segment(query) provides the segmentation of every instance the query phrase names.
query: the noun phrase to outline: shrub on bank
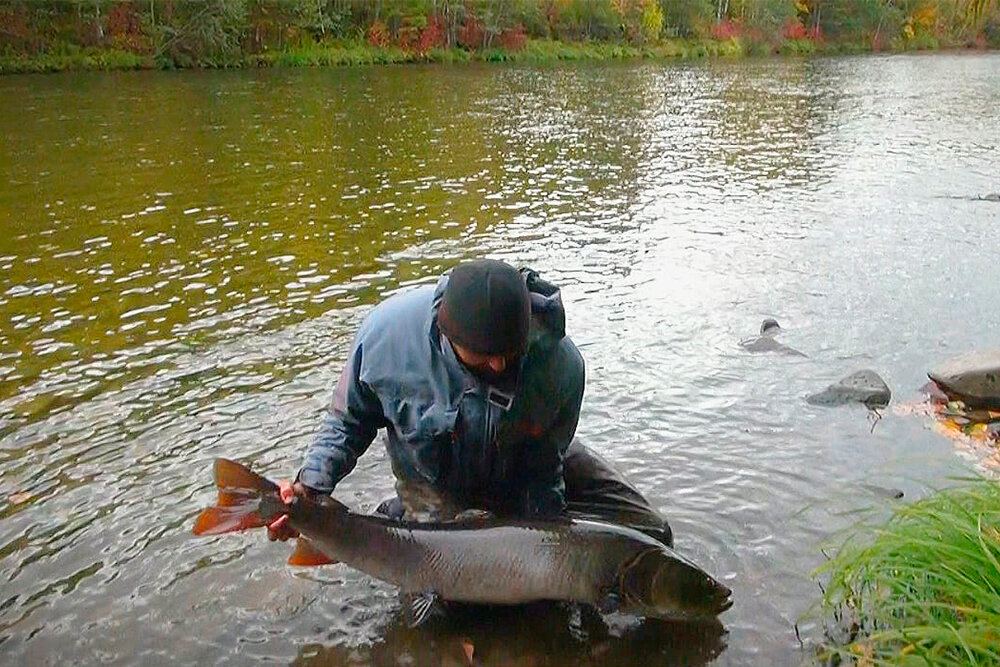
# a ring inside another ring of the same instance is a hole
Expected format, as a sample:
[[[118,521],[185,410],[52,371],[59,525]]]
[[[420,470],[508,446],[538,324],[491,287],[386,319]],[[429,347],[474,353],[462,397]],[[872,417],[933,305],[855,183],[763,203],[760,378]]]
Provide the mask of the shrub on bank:
[[[808,55],[816,52],[816,42],[810,39],[788,39],[783,42],[780,47],[780,53],[784,55]]]
[[[824,656],[858,664],[985,665],[1000,665],[1000,482],[981,480],[963,487],[944,491],[897,510],[886,525],[865,529],[859,539],[846,543],[818,573],[830,576],[823,600],[824,611],[838,620],[838,634],[824,650]]]
[[[381,63],[470,60],[576,60],[586,58],[679,57],[831,51],[925,49],[951,45],[981,48],[1000,46],[1000,4],[971,2],[958,7],[950,0],[894,3],[848,0],[834,4],[777,0],[761,5],[694,0],[401,0],[392,3],[372,0],[84,0],[0,0],[0,71],[45,71],[71,68],[202,67]]]
[[[124,70],[149,69],[156,66],[150,57],[116,49],[80,48],[61,48],[58,52],[29,55],[5,53],[0,56],[0,74],[60,72],[70,70]]]

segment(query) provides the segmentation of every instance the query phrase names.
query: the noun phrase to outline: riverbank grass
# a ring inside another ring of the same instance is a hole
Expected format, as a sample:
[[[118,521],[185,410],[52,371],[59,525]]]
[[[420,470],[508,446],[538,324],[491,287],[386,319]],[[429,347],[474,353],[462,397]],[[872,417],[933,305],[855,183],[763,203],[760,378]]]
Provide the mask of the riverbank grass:
[[[734,38],[726,40],[697,40],[669,39],[642,47],[616,42],[567,42],[544,39],[528,39],[522,48],[515,50],[496,48],[473,51],[457,48],[432,48],[424,52],[376,46],[362,40],[343,40],[321,43],[306,42],[279,50],[192,62],[176,62],[164,56],[142,55],[111,49],[81,48],[69,45],[53,53],[42,53],[29,56],[11,53],[0,53],[0,73],[52,72],[70,70],[108,70],[169,69],[195,67],[207,68],[349,66],[415,63],[455,63],[475,61],[492,62],[549,63],[568,61],[591,61],[637,59],[686,59],[710,57],[734,57],[746,55],[751,51],[744,42]],[[802,53],[806,50],[794,49],[786,53]]]
[[[694,39],[668,38],[641,46],[620,42],[583,41],[577,42],[548,39],[528,39],[519,49],[490,48],[470,51],[459,47],[439,48],[417,51],[391,46],[377,46],[361,39],[346,39],[317,42],[306,39],[278,50],[266,50],[255,53],[236,52],[197,59],[153,53],[142,54],[113,48],[60,44],[55,50],[28,55],[7,49],[0,51],[0,74],[54,72],[72,70],[134,70],[203,68],[207,69],[378,65],[416,63],[506,62],[542,64],[571,61],[597,61],[639,59],[662,60],[776,55],[801,56],[866,52],[872,50],[869,45],[851,43],[829,44],[807,39],[789,39],[774,43],[734,37],[727,39]],[[906,42],[894,42],[891,46],[896,52],[942,48],[941,43],[910,40]]]
[[[1000,664],[1000,482],[982,480],[936,494],[897,510],[886,525],[872,529],[845,544],[817,574],[830,577],[823,599],[824,614],[837,618],[846,637],[824,647],[822,658],[862,665],[897,664],[959,666]]]
[[[74,70],[90,70],[113,71],[156,68],[156,64],[151,58],[123,50],[99,48],[83,48],[67,45],[63,48],[53,53],[41,53],[29,55],[12,53],[0,53],[0,74],[56,72]]]

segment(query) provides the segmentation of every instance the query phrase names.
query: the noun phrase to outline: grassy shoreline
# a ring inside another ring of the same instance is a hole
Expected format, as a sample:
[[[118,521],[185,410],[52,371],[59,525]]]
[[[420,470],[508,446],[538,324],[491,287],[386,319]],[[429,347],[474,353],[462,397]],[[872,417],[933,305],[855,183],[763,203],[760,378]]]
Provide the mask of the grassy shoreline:
[[[847,542],[818,573],[830,577],[823,598],[824,614],[837,620],[835,629],[843,636],[832,638],[819,657],[835,663],[859,664],[1000,665],[1000,481],[980,480],[964,486],[939,492],[895,511],[887,524],[863,530],[861,540]]]
[[[37,73],[69,71],[105,71],[175,69],[199,69],[378,65],[413,63],[505,62],[544,63],[563,61],[643,59],[659,60],[782,55],[839,54],[874,52],[870,46],[862,44],[826,44],[807,39],[787,40],[776,46],[734,38],[726,40],[701,39],[697,40],[673,39],[642,47],[610,42],[566,42],[540,39],[528,40],[523,48],[516,50],[497,48],[475,51],[458,48],[435,48],[422,53],[394,47],[377,47],[359,39],[292,47],[255,54],[242,54],[181,64],[149,54],[140,54],[112,48],[93,47],[89,48],[68,47],[58,53],[20,54],[0,54],[0,74]],[[914,41],[892,45],[888,52],[955,50],[974,50],[966,46]]]

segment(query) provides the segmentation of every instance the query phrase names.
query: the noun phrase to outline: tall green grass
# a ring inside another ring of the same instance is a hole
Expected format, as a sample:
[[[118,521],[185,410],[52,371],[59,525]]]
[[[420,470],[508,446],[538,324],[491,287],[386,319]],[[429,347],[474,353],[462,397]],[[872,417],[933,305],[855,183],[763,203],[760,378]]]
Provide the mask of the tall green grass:
[[[154,66],[151,58],[145,57],[126,51],[115,49],[106,49],[70,47],[53,53],[34,54],[30,56],[6,53],[0,55],[0,74],[17,73],[31,73],[54,72],[69,70],[118,70],[147,69]]]
[[[453,63],[474,61],[536,63],[636,59],[668,60],[767,55],[809,55],[815,53],[856,53],[872,50],[866,44],[833,44],[821,45],[809,40],[791,40],[775,43],[736,38],[723,40],[669,38],[642,46],[618,42],[581,41],[577,42],[529,38],[522,49],[512,50],[496,47],[483,50],[469,51],[459,47],[433,48],[425,52],[406,50],[393,46],[383,47],[375,46],[360,38],[345,38],[317,43],[308,40],[279,49],[250,54],[236,53],[196,58],[186,55],[138,54],[106,47],[81,47],[64,43],[50,52],[27,55],[8,49],[0,50],[0,74],[73,70],[103,70],[203,68],[348,66],[434,62]],[[939,42],[916,39],[892,42],[895,49],[937,48]]]
[[[963,666],[1000,665],[1000,482],[981,480],[965,486],[940,492],[911,505],[897,509],[886,525],[868,529],[843,545],[835,556],[816,573],[830,576],[822,603],[825,613],[838,618],[848,637],[825,646],[822,657],[860,665],[881,665],[886,664]]]
[[[206,68],[348,66],[436,62],[453,63],[474,61],[536,63],[636,59],[693,59],[709,57],[740,57],[750,52],[741,40],[683,39],[667,39],[640,47],[620,42],[604,42],[592,41],[566,42],[547,39],[529,39],[522,49],[510,50],[499,48],[471,51],[456,47],[431,49],[426,52],[404,50],[394,46],[382,47],[375,46],[362,39],[341,39],[320,43],[307,41],[286,46],[282,49],[251,54],[231,54],[224,57],[180,58],[163,55],[138,55],[113,49],[69,47],[61,51],[28,56],[7,51],[0,52],[0,73],[39,72],[79,69],[104,70],[202,67]]]

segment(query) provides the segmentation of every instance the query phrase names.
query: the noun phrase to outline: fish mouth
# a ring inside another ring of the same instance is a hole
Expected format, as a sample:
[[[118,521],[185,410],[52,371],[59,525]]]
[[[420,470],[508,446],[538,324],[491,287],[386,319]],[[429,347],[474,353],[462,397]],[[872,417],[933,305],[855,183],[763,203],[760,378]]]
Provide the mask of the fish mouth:
[[[694,608],[680,609],[664,612],[661,610],[657,613],[649,615],[668,621],[692,623],[719,623],[718,616],[732,607],[733,601],[730,597],[715,603],[699,608]]]
[[[716,582],[718,586],[718,590],[716,591],[714,613],[720,614],[726,611],[732,607],[734,603],[732,595],[732,590],[720,583]]]
[[[717,617],[731,608],[734,603],[731,590],[723,586],[714,594],[705,595],[700,604],[681,605],[668,611],[658,610],[653,615],[662,619],[685,622],[708,622],[717,621]]]

